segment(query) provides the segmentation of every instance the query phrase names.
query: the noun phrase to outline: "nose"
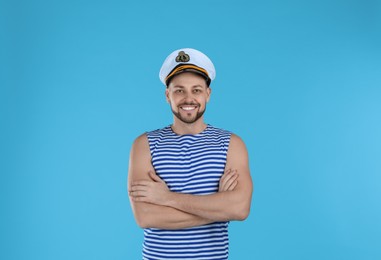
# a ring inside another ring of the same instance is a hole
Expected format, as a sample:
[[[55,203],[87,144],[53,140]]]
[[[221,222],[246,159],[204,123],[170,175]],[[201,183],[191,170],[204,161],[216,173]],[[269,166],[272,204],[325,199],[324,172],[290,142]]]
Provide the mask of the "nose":
[[[184,102],[188,103],[192,103],[192,102],[194,99],[193,95],[192,94],[192,93],[187,92],[184,97]]]

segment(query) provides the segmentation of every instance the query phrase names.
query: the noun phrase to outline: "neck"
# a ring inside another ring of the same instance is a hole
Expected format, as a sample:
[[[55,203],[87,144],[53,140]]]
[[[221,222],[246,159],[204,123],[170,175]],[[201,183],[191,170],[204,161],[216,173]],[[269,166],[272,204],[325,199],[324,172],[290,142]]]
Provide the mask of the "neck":
[[[195,122],[193,123],[185,123],[179,120],[175,117],[174,119],[174,123],[172,125],[172,130],[177,134],[181,135],[188,134],[192,134],[192,135],[200,133],[206,129],[207,125],[208,124],[204,123],[203,118],[201,118]]]

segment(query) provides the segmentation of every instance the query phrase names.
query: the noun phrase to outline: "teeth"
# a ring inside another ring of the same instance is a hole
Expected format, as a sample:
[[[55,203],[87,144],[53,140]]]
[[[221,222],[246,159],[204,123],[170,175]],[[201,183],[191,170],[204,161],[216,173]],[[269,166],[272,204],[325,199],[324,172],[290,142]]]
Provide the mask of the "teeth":
[[[187,111],[195,109],[195,107],[182,107],[183,110],[187,110]]]

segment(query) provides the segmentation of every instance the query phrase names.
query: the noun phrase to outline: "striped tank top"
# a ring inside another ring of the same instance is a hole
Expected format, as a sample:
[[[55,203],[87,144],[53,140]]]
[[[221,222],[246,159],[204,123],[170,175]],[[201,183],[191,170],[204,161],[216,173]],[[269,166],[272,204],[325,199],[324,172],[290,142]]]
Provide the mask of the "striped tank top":
[[[231,133],[227,131],[207,125],[206,129],[201,133],[193,135],[188,134],[184,135],[179,135],[173,132],[170,126],[157,130],[146,133],[148,138],[152,161],[153,166],[158,176],[165,181],[169,189],[174,192],[185,193],[197,195],[205,195],[218,192],[219,181],[224,172],[227,154]],[[154,228],[144,228],[143,260],[171,259],[184,260],[186,259],[209,260],[213,259],[224,260],[228,259],[228,248],[229,244],[228,235],[228,222],[216,222],[210,224],[194,227],[176,230],[166,230]]]

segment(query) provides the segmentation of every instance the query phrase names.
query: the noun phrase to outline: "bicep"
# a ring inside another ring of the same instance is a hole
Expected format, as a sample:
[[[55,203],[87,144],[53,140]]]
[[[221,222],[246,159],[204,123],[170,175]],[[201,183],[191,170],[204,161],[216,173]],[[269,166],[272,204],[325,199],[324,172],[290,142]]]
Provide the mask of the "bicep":
[[[137,180],[147,180],[150,178],[148,174],[149,171],[155,171],[151,163],[151,157],[149,147],[148,140],[145,134],[143,134],[136,139],[133,144],[131,149],[129,161],[128,174],[128,188],[130,188],[131,182]]]
[[[238,178],[238,182],[237,186],[235,190],[240,192],[245,196],[251,196],[252,190],[252,181],[250,173],[248,152],[244,143],[237,135],[232,134],[228,150],[227,158],[226,169],[236,169],[239,175]]]
[[[139,180],[147,180],[150,178],[148,172],[153,169],[151,162],[150,150],[149,149],[148,140],[145,134],[143,134],[136,139],[133,144],[130,153],[129,164],[128,168],[127,189],[130,190],[132,182]],[[137,222],[140,226],[141,219],[144,215],[144,211],[152,205],[142,202],[136,202],[130,199],[130,203]]]

